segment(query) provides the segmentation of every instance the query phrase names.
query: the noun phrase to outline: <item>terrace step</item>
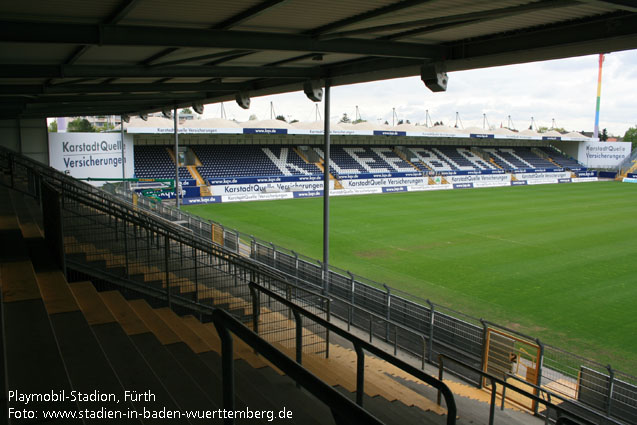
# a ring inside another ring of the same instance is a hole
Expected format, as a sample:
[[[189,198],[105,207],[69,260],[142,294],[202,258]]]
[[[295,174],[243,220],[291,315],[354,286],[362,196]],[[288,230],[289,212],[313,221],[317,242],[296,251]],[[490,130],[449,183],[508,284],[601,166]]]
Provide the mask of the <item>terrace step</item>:
[[[165,408],[169,410],[177,410],[178,406],[140,353],[135,347],[115,319],[91,283],[86,282],[70,284],[71,289],[102,348],[125,390],[142,394],[148,391],[155,395],[155,399],[137,403],[133,400],[131,404],[139,411],[142,406],[151,410],[159,411]],[[161,420],[145,419],[143,423],[161,423]],[[184,419],[181,423],[188,423]]]

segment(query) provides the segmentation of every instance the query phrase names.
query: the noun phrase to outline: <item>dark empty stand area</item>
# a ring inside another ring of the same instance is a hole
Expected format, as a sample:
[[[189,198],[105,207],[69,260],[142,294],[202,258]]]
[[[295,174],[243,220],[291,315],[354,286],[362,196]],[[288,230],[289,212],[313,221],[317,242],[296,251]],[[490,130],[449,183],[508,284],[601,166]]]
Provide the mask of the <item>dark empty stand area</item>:
[[[378,172],[382,173],[395,171],[395,169],[376,153],[373,148],[363,147],[348,147],[344,150],[351,156],[368,172]]]
[[[333,175],[338,177],[339,174],[360,173],[365,173],[368,171],[363,167],[347,152],[346,152],[344,147],[335,145],[330,147],[330,159],[332,163],[330,167],[330,171]],[[324,157],[324,153],[322,149],[316,148],[322,157]],[[333,166],[335,165],[338,169],[338,170]]]
[[[569,158],[562,154],[553,147],[543,147],[539,148],[546,153],[555,163],[564,168],[571,169],[576,168],[576,169],[580,168],[584,168],[584,166],[574,159]]]
[[[305,162],[296,152],[293,146],[263,146],[266,148],[278,159],[284,158],[282,164],[292,175],[307,174],[321,174],[321,170],[316,165]]]
[[[426,168],[430,169],[437,172],[446,171],[451,171],[459,169],[453,165],[445,160],[437,153],[431,148],[415,147],[410,149],[418,156],[419,162],[417,165]]]
[[[330,171],[333,175],[338,176],[344,174],[373,173],[404,172],[415,171],[413,167],[408,163],[400,158],[390,147],[346,146],[348,147],[335,145],[331,147],[331,162]],[[315,148],[322,156],[324,152],[319,148]]]
[[[493,170],[496,166],[474,153],[468,147],[454,146],[445,146],[409,147],[410,151],[417,156],[412,165],[400,158],[390,146],[352,146],[332,145],[330,171],[336,177],[341,175],[365,173],[406,172],[419,170],[424,172],[467,171]],[[320,170],[315,164],[307,163],[298,155],[293,146],[265,145],[194,145],[189,147],[204,165],[197,167],[203,178],[306,175],[321,174]],[[569,168],[580,168],[581,164],[564,156],[552,147],[533,148],[527,147],[485,147],[481,149],[487,153],[500,168],[505,170],[528,169],[540,169],[560,167]],[[174,163],[165,146],[142,146],[135,146],[135,173],[138,178],[171,178],[174,174]],[[186,168],[180,168],[180,178],[192,178]],[[537,154],[537,149],[544,150],[551,160],[544,158]],[[316,146],[315,151],[322,155],[322,149]]]
[[[406,172],[414,171],[414,167],[413,167],[407,162],[402,159],[392,148],[385,146],[383,147],[373,147],[369,149],[373,155],[372,158],[378,158],[378,161],[387,164],[387,169],[391,171],[395,171],[403,173]]]
[[[475,171],[492,169],[493,167],[480,158],[476,157],[472,161],[460,152],[465,152],[470,157],[474,157],[475,155],[463,148],[459,147],[453,147],[441,146],[432,148],[430,149],[438,154],[456,169],[461,170]]]
[[[531,164],[531,168],[555,168],[556,165],[552,163],[546,159],[540,157],[531,150],[531,148],[525,147],[515,147],[515,153],[521,158],[525,161]]]
[[[224,145],[220,146],[206,145],[195,145],[190,147],[200,160],[203,165],[197,168],[204,179],[224,177],[265,176],[285,175],[264,152],[261,146],[238,146]]]
[[[394,169],[400,172],[409,172],[414,171],[414,168],[407,162],[400,158],[400,157],[392,148],[388,147],[372,147],[371,151],[375,153],[379,156],[386,158],[386,162],[390,164],[390,169]]]
[[[166,146],[156,146],[136,145],[134,148],[135,174],[136,178],[158,178],[167,179],[174,178],[175,174],[175,163],[168,152]],[[180,166],[179,173],[179,179],[193,179],[187,168]]]
[[[489,148],[485,149],[491,156],[497,165],[506,170],[523,169],[532,168],[531,164],[530,164],[516,154],[515,148]]]

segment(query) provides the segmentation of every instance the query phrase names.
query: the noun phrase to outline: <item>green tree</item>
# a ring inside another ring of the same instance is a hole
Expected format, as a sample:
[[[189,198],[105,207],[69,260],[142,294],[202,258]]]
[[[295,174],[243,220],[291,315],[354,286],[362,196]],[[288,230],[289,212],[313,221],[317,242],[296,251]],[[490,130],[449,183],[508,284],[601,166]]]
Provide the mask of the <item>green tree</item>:
[[[57,120],[55,120],[51,122],[48,127],[48,132],[56,132],[58,131]]]
[[[606,128],[604,128],[602,132],[599,136],[599,140],[602,141],[607,141],[609,136]]]
[[[278,120],[286,122],[286,118],[282,115],[277,115],[276,118],[276,120]]]
[[[97,132],[104,132],[108,131],[113,130],[115,129],[115,125],[107,122],[108,123],[104,123],[104,125],[100,127],[96,127],[95,130]]]
[[[343,115],[339,122],[340,123],[350,123],[351,121],[352,120],[348,117],[347,113],[343,113]]]
[[[257,120],[257,116],[255,114],[251,114],[249,117],[249,119],[250,121],[255,120]]]
[[[632,150],[637,149],[637,125],[633,127],[630,127],[625,133],[623,139],[626,142],[631,142],[632,144]]]
[[[77,118],[70,122],[67,127],[67,132],[96,132],[95,127],[86,119]]]
[[[181,113],[184,114],[193,114],[192,110],[189,108],[185,108],[181,110]]]

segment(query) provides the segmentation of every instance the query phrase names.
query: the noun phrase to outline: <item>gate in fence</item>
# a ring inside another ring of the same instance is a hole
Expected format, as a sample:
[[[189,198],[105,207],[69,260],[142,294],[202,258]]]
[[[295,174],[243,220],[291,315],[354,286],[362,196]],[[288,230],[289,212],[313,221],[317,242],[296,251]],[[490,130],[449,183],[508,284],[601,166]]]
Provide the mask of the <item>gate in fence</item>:
[[[537,344],[513,334],[501,331],[490,327],[486,330],[485,355],[483,371],[504,380],[512,375],[522,379],[511,381],[514,385],[537,396],[537,391],[533,386],[539,386],[539,377],[541,353],[541,347]],[[513,393],[508,400],[535,412],[536,402]],[[491,383],[485,379],[483,385],[488,389]],[[525,385],[524,382],[528,382],[531,386]]]

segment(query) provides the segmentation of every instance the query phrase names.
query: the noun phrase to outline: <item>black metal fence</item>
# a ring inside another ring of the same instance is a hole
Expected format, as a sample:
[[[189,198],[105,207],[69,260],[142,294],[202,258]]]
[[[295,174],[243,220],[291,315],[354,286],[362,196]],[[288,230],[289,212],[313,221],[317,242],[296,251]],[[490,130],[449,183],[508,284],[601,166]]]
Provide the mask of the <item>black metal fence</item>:
[[[330,297],[331,316],[368,333],[370,341],[376,338],[393,345],[395,350],[405,351],[421,359],[422,363],[435,362],[439,354],[451,356],[475,368],[482,369],[485,363],[485,335],[488,327],[503,328],[438,304],[431,302],[333,266],[329,266],[329,276],[326,280],[322,262],[224,226],[213,221],[205,220],[167,205],[151,206],[152,201],[140,199],[139,205],[150,208],[163,217],[180,222],[190,229],[220,245],[253,259],[282,273],[287,281],[322,293]],[[539,385],[558,394],[598,409],[603,413],[632,423],[637,415],[637,377],[613,369],[559,348],[543,344],[538,339],[520,335],[535,341],[543,347],[540,365]],[[482,383],[479,375],[450,361],[445,367],[479,387]],[[108,190],[132,202],[134,194],[121,187],[110,186]],[[583,368],[594,370],[596,374],[582,372]],[[212,237],[215,231],[224,237]]]

